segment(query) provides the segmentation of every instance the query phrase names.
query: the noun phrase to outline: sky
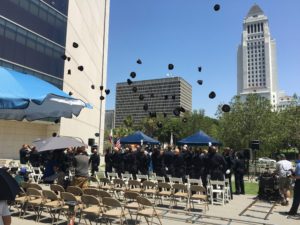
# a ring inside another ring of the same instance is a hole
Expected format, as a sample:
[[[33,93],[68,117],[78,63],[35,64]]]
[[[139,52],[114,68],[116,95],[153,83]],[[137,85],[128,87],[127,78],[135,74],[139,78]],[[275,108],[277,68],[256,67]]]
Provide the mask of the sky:
[[[164,78],[169,74],[173,76],[180,76],[192,85],[192,109],[204,109],[207,116],[214,117],[219,104],[228,103],[237,92],[237,57],[237,47],[241,42],[242,26],[243,20],[252,6],[256,3],[260,6],[269,20],[269,25],[272,38],[276,39],[277,49],[278,83],[280,90],[285,90],[288,95],[295,93],[300,94],[300,16],[299,12],[300,6],[299,0],[178,0],[110,0],[110,14],[108,54],[107,87],[112,91],[106,100],[106,109],[115,109],[115,95],[116,83],[126,81],[132,71],[136,71],[137,77],[133,80],[140,80]],[[211,91],[215,91],[217,97],[209,100],[208,95]],[[219,4],[221,8],[218,12],[213,10],[214,4]],[[174,70],[168,71],[168,63],[174,64]],[[144,64],[138,65],[136,61],[139,57]],[[203,80],[203,86],[196,84],[199,79]],[[198,72],[198,66],[202,66],[202,72]]]

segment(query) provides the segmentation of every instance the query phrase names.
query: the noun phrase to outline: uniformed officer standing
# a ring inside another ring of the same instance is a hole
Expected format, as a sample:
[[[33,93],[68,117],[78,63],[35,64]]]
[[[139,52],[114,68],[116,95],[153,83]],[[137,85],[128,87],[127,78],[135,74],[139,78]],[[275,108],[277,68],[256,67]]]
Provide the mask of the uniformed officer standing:
[[[211,146],[210,148],[209,146],[208,159],[207,164],[210,177],[211,180],[215,180],[224,181],[224,178],[226,166],[226,162],[223,156],[217,152],[217,148],[215,146]]]
[[[91,148],[92,154],[90,157],[89,162],[90,165],[91,163],[91,175],[94,176],[96,171],[97,173],[99,170],[100,161],[100,157],[98,153],[98,147],[97,145],[93,145]]]
[[[174,172],[173,176],[178,178],[182,178],[184,182],[185,178],[185,167],[184,154],[182,154],[178,148],[176,148],[174,153],[174,164],[173,162],[174,168]]]

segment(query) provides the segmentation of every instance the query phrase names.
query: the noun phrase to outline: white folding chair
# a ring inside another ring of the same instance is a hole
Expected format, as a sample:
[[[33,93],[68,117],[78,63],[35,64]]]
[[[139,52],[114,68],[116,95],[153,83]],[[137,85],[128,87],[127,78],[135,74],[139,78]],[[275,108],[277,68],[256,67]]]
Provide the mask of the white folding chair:
[[[210,196],[211,204],[213,205],[215,203],[221,203],[223,206],[225,203],[225,181],[210,180]],[[214,195],[215,193],[215,197]]]
[[[183,184],[183,182],[182,178],[173,177],[169,177],[169,182],[172,184],[178,183],[179,184]]]
[[[189,185],[197,185],[202,186],[202,183],[201,179],[192,179],[188,178],[187,180]]]
[[[29,174],[29,178],[31,178],[37,183],[39,183],[43,175],[41,170],[40,167],[31,167],[31,173]]]
[[[166,181],[165,182],[165,177],[163,176],[157,176],[156,175],[155,180],[157,183],[161,182],[165,183]]]
[[[149,180],[148,175],[145,175],[137,174],[136,177],[138,181],[142,181],[142,179],[145,180]]]
[[[122,180],[126,182],[128,182],[128,180],[133,179],[133,175],[128,173],[123,174],[122,172],[121,177],[122,175]]]
[[[107,175],[107,177],[111,180],[116,179],[114,178],[119,178],[117,173],[112,172],[108,172]]]

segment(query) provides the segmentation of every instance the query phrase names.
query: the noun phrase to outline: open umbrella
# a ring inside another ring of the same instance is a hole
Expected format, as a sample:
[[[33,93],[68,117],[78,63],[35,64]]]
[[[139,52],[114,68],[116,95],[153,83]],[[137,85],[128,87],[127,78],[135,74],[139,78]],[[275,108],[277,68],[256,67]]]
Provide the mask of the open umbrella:
[[[7,173],[5,169],[0,168],[0,200],[11,200],[11,201],[15,200],[16,195],[20,192],[20,188],[16,180],[8,173]]]
[[[54,150],[59,149],[65,149],[69,147],[79,147],[87,145],[81,140],[81,139],[73,137],[63,136],[59,136],[57,137],[51,137],[46,139],[34,141],[32,144],[35,146],[38,152]]]
[[[90,105],[78,99],[71,97],[60,89],[49,83],[34,76],[22,73],[2,67],[0,67],[0,119],[13,120],[21,120],[26,119],[30,121],[47,118],[59,118],[61,117],[72,118],[73,115],[78,116],[81,111],[84,107],[91,108]]]

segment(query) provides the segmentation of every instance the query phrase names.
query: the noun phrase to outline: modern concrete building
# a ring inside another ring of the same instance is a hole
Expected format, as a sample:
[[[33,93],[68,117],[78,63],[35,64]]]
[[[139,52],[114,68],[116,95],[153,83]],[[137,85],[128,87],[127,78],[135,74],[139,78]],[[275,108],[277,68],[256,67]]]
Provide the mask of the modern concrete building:
[[[276,106],[278,102],[278,88],[277,73],[276,50],[276,44],[275,40],[271,38],[268,20],[261,8],[256,4],[252,6],[243,22],[243,28],[241,44],[239,45],[237,55],[237,94],[244,98],[247,94],[256,93],[263,97],[269,99],[272,105]]]
[[[105,109],[105,101],[99,101],[100,94],[99,85],[106,86],[107,47],[108,40],[109,0],[91,0],[87,1],[75,0],[2,0],[0,6],[0,66],[6,67],[37,76],[53,84],[67,92],[72,92],[73,96],[91,104],[93,109],[83,109],[78,117],[71,119],[62,118],[60,123],[56,124],[52,122],[42,121],[28,122],[6,121],[0,121],[0,158],[18,158],[20,146],[24,143],[31,143],[34,139],[50,137],[53,132],[63,135],[80,137],[86,142],[91,138],[96,138],[94,133],[100,133],[100,137],[96,142],[100,144],[100,152],[103,144]],[[70,58],[66,60],[61,59],[64,54]],[[83,71],[78,71],[78,66],[83,66]],[[74,48],[73,42],[78,43],[78,48]]]
[[[127,116],[132,116],[134,124],[138,124],[142,119],[149,116],[149,113],[156,113],[156,115],[163,114],[167,116],[173,116],[173,110],[177,107],[183,107],[187,111],[192,111],[192,86],[180,77],[171,77],[167,78],[148,80],[138,81],[134,82],[130,85],[127,83],[117,83],[116,91],[115,120],[115,126],[118,127],[122,126]],[[136,87],[136,93],[134,90]]]
[[[114,126],[115,120],[114,122],[115,118],[115,111],[113,110],[106,110],[105,113],[105,130],[110,130],[115,128],[115,124]]]

